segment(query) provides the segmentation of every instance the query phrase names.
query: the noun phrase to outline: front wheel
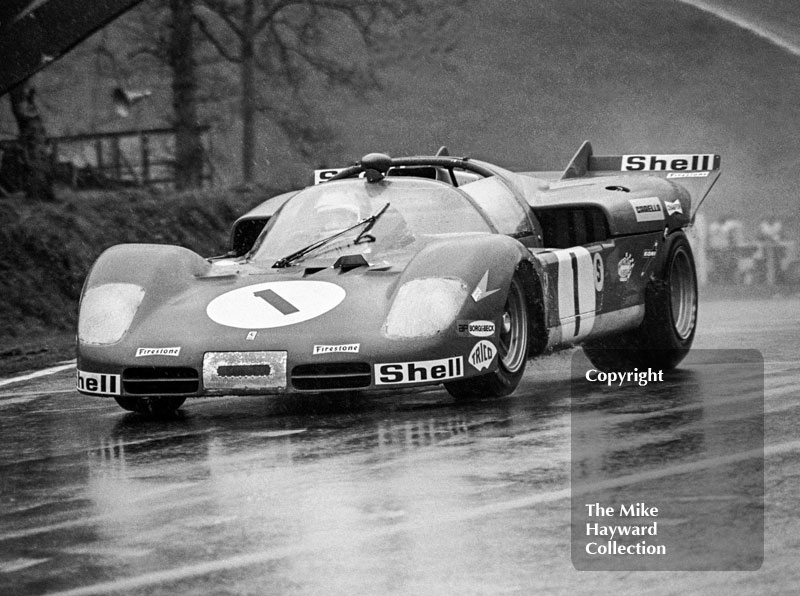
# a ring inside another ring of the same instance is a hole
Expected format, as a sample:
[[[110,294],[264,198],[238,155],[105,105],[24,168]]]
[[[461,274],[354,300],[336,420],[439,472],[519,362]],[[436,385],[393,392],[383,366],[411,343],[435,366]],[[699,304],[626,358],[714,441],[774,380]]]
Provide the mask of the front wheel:
[[[527,360],[530,331],[530,318],[523,285],[518,276],[513,276],[503,310],[497,345],[498,366],[495,371],[482,376],[445,383],[445,387],[452,396],[458,399],[471,399],[485,397],[499,397],[508,395],[516,389],[523,375]]]
[[[128,411],[140,413],[158,417],[172,415],[185,401],[186,397],[146,397],[124,396],[115,396],[114,398],[120,407]]]
[[[665,249],[666,256],[660,271],[648,285],[645,291],[645,313],[643,321],[637,329],[588,343],[583,348],[590,361],[601,371],[631,370],[635,367],[641,368],[672,369],[685,357],[691,347],[697,324],[698,298],[696,271],[691,247],[683,232],[678,232],[667,239]]]

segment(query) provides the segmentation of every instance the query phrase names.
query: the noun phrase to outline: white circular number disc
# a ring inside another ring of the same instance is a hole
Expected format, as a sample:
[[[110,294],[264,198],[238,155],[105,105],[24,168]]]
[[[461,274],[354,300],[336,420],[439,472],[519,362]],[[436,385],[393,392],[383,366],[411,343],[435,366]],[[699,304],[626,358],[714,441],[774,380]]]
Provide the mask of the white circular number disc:
[[[209,303],[206,310],[209,317],[218,324],[243,329],[261,329],[281,327],[304,322],[319,316],[333,309],[344,300],[346,293],[343,288],[333,283],[318,281],[297,281],[266,282],[237,289],[218,296]]]

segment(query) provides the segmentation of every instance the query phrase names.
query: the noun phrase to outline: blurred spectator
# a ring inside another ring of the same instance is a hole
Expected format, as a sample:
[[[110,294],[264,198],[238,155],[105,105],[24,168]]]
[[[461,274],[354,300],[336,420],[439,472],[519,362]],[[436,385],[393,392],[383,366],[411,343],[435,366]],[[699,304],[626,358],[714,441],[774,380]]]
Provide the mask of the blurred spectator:
[[[780,270],[779,265],[779,258],[780,244],[782,240],[782,222],[773,216],[764,219],[760,222],[757,234],[763,261],[763,277],[765,282],[770,285],[775,284],[778,280]]]

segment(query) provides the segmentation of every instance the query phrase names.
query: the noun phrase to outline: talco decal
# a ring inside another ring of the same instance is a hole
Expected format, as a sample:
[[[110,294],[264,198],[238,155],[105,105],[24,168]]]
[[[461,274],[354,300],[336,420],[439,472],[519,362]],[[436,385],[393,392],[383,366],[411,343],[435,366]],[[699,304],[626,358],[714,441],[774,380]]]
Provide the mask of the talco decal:
[[[603,262],[602,257],[599,253],[594,253],[593,257],[594,279],[595,290],[598,292],[602,292],[604,285],[604,266]]]
[[[638,199],[628,199],[634,211],[637,222],[653,221],[664,220],[665,218],[660,200],[656,197],[649,197]]]
[[[262,283],[244,287],[222,294],[211,301],[206,309],[208,317],[220,325],[237,328],[253,330],[283,327],[307,321],[322,315],[335,308],[344,300],[346,293],[342,287],[329,282],[301,280]]]
[[[666,209],[667,215],[673,215],[674,213],[678,213],[683,214],[682,206],[679,200],[675,200],[674,202],[665,201],[664,205]]]
[[[634,267],[634,259],[630,253],[626,253],[624,257],[619,262],[617,271],[621,282],[627,282],[631,275]]]
[[[488,284],[488,279],[489,271],[487,270],[482,277],[480,281],[475,289],[471,295],[472,298],[476,303],[499,291],[499,289],[489,290],[487,292]]]
[[[379,363],[374,365],[376,385],[404,384],[441,381],[463,377],[463,356],[417,362],[387,363]]]
[[[664,155],[623,155],[621,165],[621,171],[667,171],[710,170],[714,169],[715,154],[668,154]]]
[[[711,173],[708,171],[701,171],[697,172],[672,172],[667,174],[666,178],[702,178],[707,177]]]
[[[175,357],[179,356],[182,347],[164,347],[162,348],[139,348],[136,350],[135,357],[158,356],[171,356]]]
[[[472,321],[461,320],[457,321],[456,330],[459,336],[488,337],[494,335],[496,327],[493,321],[484,320]]]
[[[77,389],[82,392],[109,395],[120,395],[120,375],[112,374],[93,373],[77,370]]]
[[[313,345],[313,354],[315,355],[333,353],[358,353],[360,349],[360,343],[354,343],[352,344],[328,345]]]
[[[469,355],[468,362],[479,371],[489,367],[497,353],[496,347],[489,340],[481,340],[474,346]]]

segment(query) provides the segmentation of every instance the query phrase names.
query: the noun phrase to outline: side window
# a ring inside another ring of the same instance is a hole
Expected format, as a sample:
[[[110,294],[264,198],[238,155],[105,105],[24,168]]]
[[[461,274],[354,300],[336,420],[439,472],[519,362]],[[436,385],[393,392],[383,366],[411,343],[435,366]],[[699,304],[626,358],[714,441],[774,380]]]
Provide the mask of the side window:
[[[609,236],[606,218],[602,211],[596,207],[537,209],[536,213],[542,227],[544,246],[548,248],[567,248],[606,240]]]
[[[508,188],[496,177],[488,177],[463,185],[458,188],[467,193],[489,217],[499,233],[517,237],[527,236],[533,234],[530,221],[525,210],[519,203]]]

